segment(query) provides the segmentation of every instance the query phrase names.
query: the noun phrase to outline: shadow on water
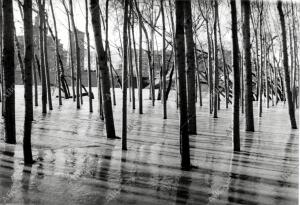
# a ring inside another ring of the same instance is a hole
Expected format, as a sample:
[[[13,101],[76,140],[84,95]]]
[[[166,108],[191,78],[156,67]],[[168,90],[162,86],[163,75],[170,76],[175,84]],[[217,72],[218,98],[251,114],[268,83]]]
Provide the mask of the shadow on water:
[[[180,175],[177,187],[176,196],[176,205],[185,204],[187,204],[190,197],[190,186],[192,182],[191,173],[189,172],[182,172],[182,174]]]
[[[278,194],[277,195],[274,200],[275,200],[275,204],[281,204],[283,200],[287,200],[286,198],[281,195],[280,196],[281,188],[284,187],[289,187],[290,182],[289,184],[288,182],[291,177],[292,179],[292,175],[296,175],[297,177],[297,182],[293,181],[298,185],[299,180],[298,175],[298,169],[299,167],[298,160],[295,165],[295,163],[293,163],[293,155],[292,153],[298,154],[298,150],[297,152],[292,147],[296,145],[293,143],[295,139],[295,135],[291,134],[288,140],[286,143],[284,150],[284,157],[283,162],[281,168],[281,174],[278,180],[277,181],[278,185],[278,189],[274,191]],[[297,202],[297,197],[295,194],[295,198],[293,198],[295,205]]]
[[[12,188],[14,183],[13,177],[15,170],[15,164],[14,159],[15,147],[16,146],[12,145],[5,144],[4,151],[0,151],[1,156],[0,161],[0,168],[1,172],[0,177],[0,188],[1,186],[0,193],[0,203],[6,204],[7,203],[13,198]]]
[[[228,189],[228,199],[229,204],[233,203],[242,204],[247,204],[251,205],[257,204],[256,200],[257,196],[257,191],[255,191],[257,187],[253,187],[250,182],[254,181],[259,183],[261,179],[260,177],[255,177],[248,175],[249,171],[248,171],[250,163],[251,166],[257,164],[257,158],[251,160],[252,154],[252,148],[254,141],[254,134],[246,133],[244,140],[244,146],[240,149],[244,149],[245,151],[238,152],[234,152],[231,164],[230,181]]]
[[[22,174],[22,180],[21,178],[22,188],[22,193],[23,203],[26,204],[31,204],[31,200],[28,194],[30,187],[30,181],[32,170],[32,165],[26,165],[28,166],[24,166]]]

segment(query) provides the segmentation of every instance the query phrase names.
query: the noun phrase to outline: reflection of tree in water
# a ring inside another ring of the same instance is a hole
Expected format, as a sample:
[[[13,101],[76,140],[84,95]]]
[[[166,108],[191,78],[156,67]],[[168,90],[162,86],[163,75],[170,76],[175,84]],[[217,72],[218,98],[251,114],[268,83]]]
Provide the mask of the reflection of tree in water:
[[[281,191],[283,187],[289,187],[294,186],[297,190],[298,184],[298,183],[291,183],[287,182],[291,180],[288,179],[291,178],[294,173],[297,177],[298,180],[298,167],[299,169],[298,161],[296,157],[294,158],[290,156],[293,156],[292,152],[293,153],[298,154],[298,150],[296,151],[295,152],[294,147],[299,147],[294,145],[297,144],[292,142],[295,140],[295,137],[292,133],[285,146],[284,153],[284,157],[282,165],[280,169],[281,173],[280,177],[277,181],[278,186],[276,187],[274,191],[276,192],[275,203],[276,204],[282,203],[283,200],[287,200],[289,199],[283,196],[282,195]],[[297,193],[295,193],[293,200],[296,205],[297,203]]]
[[[30,204],[31,202],[31,200],[28,193],[30,188],[30,180],[32,169],[32,165],[27,165],[29,166],[24,166],[22,174],[22,180],[21,178],[22,186],[22,193],[23,203],[26,204]]]
[[[178,185],[177,184],[176,201],[176,205],[181,204],[187,204],[188,201],[190,196],[190,192],[189,188],[192,182],[192,180],[190,176],[190,173],[183,172],[179,178]]]
[[[255,135],[245,135],[243,146],[245,151],[239,153],[234,151],[233,157],[231,162],[230,181],[228,188],[228,196],[227,198],[228,202],[242,204],[257,204],[255,200],[257,196],[257,191],[255,191],[256,187],[254,182],[260,183],[260,177],[256,177],[246,174],[249,173],[248,169],[251,162],[252,167],[253,165],[257,164],[256,160],[251,159],[252,153],[256,154],[252,151],[252,147],[254,140]]]

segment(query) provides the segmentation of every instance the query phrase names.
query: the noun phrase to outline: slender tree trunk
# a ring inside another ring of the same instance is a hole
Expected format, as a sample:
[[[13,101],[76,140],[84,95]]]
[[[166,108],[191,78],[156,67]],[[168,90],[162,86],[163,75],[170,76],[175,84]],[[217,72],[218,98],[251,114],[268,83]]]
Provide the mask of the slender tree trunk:
[[[89,30],[88,23],[89,25],[88,10],[88,2],[89,1],[85,0],[86,12],[86,31],[87,45],[88,63],[88,84],[89,106],[89,110],[92,114],[93,110],[92,97],[92,93],[91,76],[91,66],[90,49],[90,43]]]
[[[33,164],[31,145],[31,131],[33,116],[33,106],[32,85],[32,81],[33,47],[33,37],[32,14],[32,0],[26,0],[23,5],[24,15],[24,25],[25,53],[25,57],[24,61],[25,67],[25,76],[24,80],[25,86],[25,112],[24,129],[23,150],[24,156],[24,160],[25,164]]]
[[[110,83],[109,72],[107,64],[107,56],[105,51],[103,47],[102,39],[101,26],[100,19],[100,15],[99,0],[90,0],[90,9],[94,34],[96,49],[98,55],[99,61],[100,73],[102,78],[101,85],[104,102],[104,112],[106,128],[107,136],[109,138],[116,138],[115,131],[112,106],[110,90]]]
[[[16,45],[17,57],[18,59],[21,72],[21,75],[23,83],[24,83],[24,65],[23,60],[21,55],[21,51],[20,44],[17,37],[15,27],[14,25],[14,29],[15,45]]]
[[[150,78],[151,92],[152,106],[156,105],[155,104],[155,71],[155,59],[154,42],[154,32],[155,34],[154,25],[154,0],[152,0],[151,9],[152,9],[151,14],[151,41],[150,39],[151,48],[152,60],[150,68]]]
[[[262,100],[263,94],[263,38],[262,40],[263,32],[263,18],[262,14],[264,10],[263,9],[263,0],[261,3],[261,9],[259,18],[260,38],[260,64],[259,69],[260,67],[259,74],[259,117],[262,117],[262,104],[263,98]]]
[[[11,144],[16,144],[16,137],[15,114],[15,72],[14,68],[15,64],[14,59],[15,52],[14,47],[14,28],[13,5],[13,1],[3,1],[3,7],[2,5],[3,11],[3,54],[2,61],[3,59],[4,81],[4,91],[3,96],[4,94],[5,108],[4,124],[5,134],[5,142]]]
[[[113,76],[112,66],[111,57],[109,48],[108,35],[108,24],[109,4],[109,0],[106,0],[105,19],[105,30],[106,34],[105,45],[105,51],[107,52],[107,56],[109,56],[109,67],[111,79],[111,85],[113,97],[113,103],[114,107],[116,104],[115,89],[114,74]]]
[[[101,74],[100,70],[99,63],[97,55],[96,56],[96,63],[97,69],[96,67],[97,75],[97,80],[98,96],[98,103],[99,109],[100,119],[103,120],[104,120],[103,105],[101,83]]]
[[[294,7],[294,3],[292,3],[292,14],[293,20],[292,24],[293,29],[293,33],[294,51],[293,49],[294,55],[294,72],[293,76],[294,78],[292,79],[293,85],[293,99],[294,107],[297,108],[298,108],[298,100],[297,102],[298,97],[297,86],[296,84],[297,78],[299,71],[299,61],[298,50],[297,35],[295,19],[297,19],[296,15],[295,17]],[[298,73],[297,72],[298,70]]]
[[[224,82],[225,98],[226,109],[228,108],[229,100],[229,91],[228,82],[227,69],[226,65],[227,65],[226,61],[225,54],[222,41],[220,23],[219,17],[218,19],[218,25],[219,37],[221,49],[223,62],[223,68]]]
[[[209,94],[209,106],[210,114],[212,114],[213,110],[212,93],[213,93],[212,70],[212,59],[211,44],[209,30],[209,23],[207,19],[206,22],[206,28],[208,47],[208,77],[207,82],[208,80]]]
[[[172,39],[174,55],[174,59],[173,62],[175,70],[176,68],[176,62],[177,62],[176,58],[177,54],[176,56],[175,41],[176,41],[175,38],[175,28],[173,14],[173,7],[171,1],[172,0],[169,0],[170,16],[171,23],[172,35]],[[177,71],[175,71],[175,82],[176,98],[176,106],[178,110],[179,105],[178,100],[179,102],[178,95],[178,80]],[[153,45],[153,49],[154,51],[154,47]]]
[[[44,59],[46,75],[47,92],[49,108],[49,110],[53,110],[52,102],[51,91],[51,86],[49,70],[48,57],[48,49],[47,51],[48,46],[47,30],[46,22],[44,20],[44,40]]]
[[[180,116],[180,140],[181,162],[181,167],[183,170],[187,170],[191,169],[190,156],[189,135],[188,130],[187,103],[186,88],[186,82],[185,59],[185,53],[184,30],[184,1],[177,0],[175,1],[176,17],[176,48],[175,46],[177,57],[177,64],[176,62],[177,67],[176,69],[178,73],[179,80],[179,84]]]
[[[4,100],[4,82],[3,67],[2,60],[0,60],[0,81],[1,85],[0,96],[0,102],[2,102],[2,116],[4,116],[5,101]],[[0,0],[0,56],[2,59],[3,49],[3,16],[2,11],[3,13],[2,6],[2,0]]]
[[[80,55],[80,49],[78,39],[77,30],[74,19],[73,9],[72,0],[69,0],[70,12],[70,17],[72,24],[74,35],[75,44],[76,52],[76,64],[77,68],[76,72],[77,76],[76,79],[76,95],[77,109],[80,109],[81,105],[80,99],[81,83],[81,72]]]
[[[240,142],[239,111],[240,87],[240,78],[239,57],[239,47],[238,40],[237,19],[236,2],[235,0],[231,0],[230,2],[231,6],[232,32],[232,51],[233,55],[232,59],[233,63],[233,103],[232,107],[233,113],[233,147],[234,151],[240,151]]]
[[[245,84],[246,82],[245,91],[245,111],[246,125],[245,130],[248,131],[254,131],[254,126],[253,107],[253,103],[252,82],[252,76],[251,57],[251,53],[250,32],[250,16],[251,12],[250,1],[248,0],[242,0],[242,7],[243,13],[242,11],[243,23],[242,29],[243,31],[243,48],[244,52],[245,74]]]
[[[37,74],[36,70],[38,69],[36,67],[33,59],[33,70],[34,84],[35,98],[35,106],[38,106],[38,87]]]
[[[127,97],[128,73],[128,59],[127,55],[128,47],[128,37],[127,33],[128,23],[128,0],[125,0],[124,11],[124,15],[123,34],[123,66],[122,85],[122,94],[123,100],[122,113],[122,150],[127,150]]]
[[[143,63],[142,54],[143,50],[142,43],[142,18],[140,14],[139,16],[139,87],[138,91],[139,99],[139,114],[143,114],[143,95],[142,90],[143,86],[142,75],[143,77],[142,69]]]
[[[160,2],[161,6],[162,22],[162,89],[163,113],[163,118],[166,119],[167,119],[167,115],[166,92],[166,71],[167,73],[166,64],[166,53],[165,49],[166,49],[165,43],[166,39],[165,35],[166,31],[165,26],[165,19],[164,4],[164,0],[161,0]]]
[[[59,49],[58,38],[57,29],[56,20],[54,12],[52,0],[50,0],[50,4],[53,21],[55,34],[55,44],[56,60],[57,76],[58,87],[58,91],[59,105],[62,105],[61,88],[61,77],[59,65]]]
[[[129,63],[130,81],[131,86],[132,100],[132,109],[135,109],[135,90],[133,72],[133,59],[132,48],[132,44],[130,28],[130,24],[134,23],[131,20],[133,16],[133,12],[132,3],[130,0],[130,9],[127,32],[128,34],[128,47],[129,53],[128,51]]]
[[[71,69],[71,79],[72,93],[74,103],[76,101],[75,86],[74,66],[73,52],[72,37],[71,27],[70,18],[69,12],[66,5],[65,0],[63,0],[63,5],[65,9],[66,15],[67,13],[68,26],[69,44],[69,66]]]
[[[138,57],[136,47],[136,45],[134,31],[134,23],[132,23],[131,26],[132,40],[134,52],[135,65],[136,79],[136,84],[138,89],[139,87],[139,77],[138,79],[139,74],[138,61]]]
[[[218,57],[218,50],[217,35],[217,31],[218,13],[218,0],[215,0],[214,3],[214,24],[214,61],[215,78],[214,81],[215,81],[214,86],[214,118],[217,118],[218,116],[217,111],[218,111],[219,93],[219,74]]]
[[[41,73],[42,91],[42,113],[47,113],[47,94],[46,75],[45,71],[44,54],[44,26],[45,16],[44,12],[45,4],[45,0],[38,0],[39,12],[40,23],[39,26],[40,53],[40,67]]]
[[[244,71],[243,54],[240,57],[240,64],[241,70],[240,68],[241,72],[241,84],[240,82],[241,86],[241,110],[244,115],[245,110],[244,107],[245,103],[244,105],[245,99],[244,101],[245,96],[244,91]]]
[[[265,78],[266,82],[265,80],[266,88],[266,96],[267,104],[267,108],[269,108],[269,103],[270,97],[269,99],[270,95],[269,97],[270,93],[269,86],[269,69],[268,60],[269,52],[267,46],[268,48],[267,42],[265,42],[265,68],[266,80]],[[266,35],[265,38],[266,40]]]
[[[286,94],[288,99],[288,103],[290,119],[292,129],[297,129],[297,125],[295,117],[295,112],[292,99],[292,95],[290,87],[290,78],[288,64],[287,44],[286,29],[285,25],[285,21],[284,14],[282,8],[282,1],[280,0],[278,0],[277,5],[277,7],[279,14],[280,19],[282,36],[283,56],[283,62],[285,75],[286,89]]]
[[[185,35],[186,50],[187,70],[187,78],[188,82],[187,82],[188,112],[188,119],[189,133],[191,134],[195,134],[197,133],[196,124],[196,115],[195,96],[195,92],[196,94],[195,87],[195,57],[194,53],[195,49],[194,50],[195,46],[193,38],[192,20],[191,1],[192,0],[189,0],[185,1],[184,13]]]

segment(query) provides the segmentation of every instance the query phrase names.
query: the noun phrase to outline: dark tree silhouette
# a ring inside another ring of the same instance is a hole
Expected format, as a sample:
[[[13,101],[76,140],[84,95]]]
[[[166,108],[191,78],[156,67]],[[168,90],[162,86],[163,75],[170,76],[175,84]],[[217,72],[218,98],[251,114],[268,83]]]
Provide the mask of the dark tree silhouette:
[[[292,129],[297,129],[297,125],[295,117],[295,112],[293,104],[291,88],[290,87],[290,77],[288,63],[287,43],[286,31],[284,14],[282,8],[282,1],[280,0],[278,0],[277,4],[277,8],[279,13],[281,27],[282,37],[282,42],[283,50],[282,48],[283,54],[283,63],[285,75],[286,91],[287,98],[288,102],[289,112],[290,120]]]
[[[192,134],[196,134],[196,114],[195,97],[196,99],[195,90],[195,64],[194,45],[192,23],[191,1],[192,0],[186,0],[184,6],[184,11],[185,33],[186,50],[187,70],[187,78],[188,80],[187,85],[188,93],[187,91],[188,103],[188,117],[189,133]]]
[[[238,38],[237,21],[236,2],[235,0],[231,0],[230,2],[231,8],[232,30],[232,51],[233,55],[232,59],[233,65],[233,113],[233,145],[234,151],[240,151],[240,141],[239,112],[239,108],[240,88],[240,78],[239,57],[239,49]]]
[[[251,11],[250,2],[249,0],[243,0],[241,1],[242,9],[242,13],[243,23],[242,27],[243,37],[243,49],[245,68],[245,78],[246,82],[245,91],[245,113],[246,123],[245,130],[248,131],[254,131],[254,126],[253,107],[253,103],[252,82],[252,76],[251,57],[251,53],[250,32],[250,15]]]
[[[25,86],[25,112],[24,129],[23,150],[24,156],[24,160],[25,164],[33,164],[31,145],[31,132],[33,116],[33,106],[32,83],[32,75],[33,53],[33,37],[32,14],[32,0],[26,0],[23,5],[24,15],[24,28],[25,50],[25,57],[24,61],[25,69],[25,76],[24,80]]]
[[[2,56],[4,75],[4,91],[3,96],[4,94],[5,108],[4,116],[5,138],[5,143],[16,144],[16,138],[15,115],[15,73],[14,69],[15,65],[14,57],[15,53],[14,46],[14,28],[13,5],[13,1],[4,1],[2,6],[3,10],[3,58]]]
[[[107,64],[107,56],[105,51],[103,47],[102,38],[101,28],[100,17],[100,13],[99,0],[90,0],[90,9],[94,34],[96,49],[99,61],[100,68],[99,68],[102,79],[101,83],[102,93],[104,101],[103,103],[106,128],[107,136],[109,138],[116,138],[112,107],[111,97],[110,90],[110,85],[109,72]]]
[[[185,52],[184,29],[184,1],[180,0],[176,0],[175,3],[176,17],[176,21],[175,48],[177,56],[177,64],[176,62],[177,67],[176,69],[178,73],[179,93],[180,115],[180,139],[181,145],[180,143],[181,159],[181,166],[183,170],[189,170],[191,166],[190,161],[190,152],[188,127],[187,108],[186,84],[185,57]]]
[[[124,9],[124,15],[123,34],[123,65],[122,84],[122,97],[123,102],[122,111],[122,148],[123,150],[127,150],[127,97],[128,77],[128,54],[127,56],[128,48],[128,37],[127,33],[128,27],[128,0],[125,0]]]

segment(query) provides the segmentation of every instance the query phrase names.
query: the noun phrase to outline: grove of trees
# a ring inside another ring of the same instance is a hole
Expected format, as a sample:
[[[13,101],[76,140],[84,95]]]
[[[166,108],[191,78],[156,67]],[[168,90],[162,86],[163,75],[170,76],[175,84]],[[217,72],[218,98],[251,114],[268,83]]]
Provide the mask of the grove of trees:
[[[76,101],[75,109],[81,109],[84,89],[80,55],[86,51],[80,49],[78,22],[74,10],[77,4],[85,6],[84,18],[87,59],[89,112],[97,110],[93,108],[92,77],[96,75],[99,105],[98,110],[99,117],[104,120],[107,139],[122,139],[122,149],[127,151],[128,125],[127,112],[132,102],[132,109],[138,108],[138,113],[143,115],[143,91],[149,88],[149,98],[154,107],[156,101],[161,101],[162,120],[168,120],[168,103],[170,90],[174,90],[179,116],[178,139],[180,143],[181,166],[184,171],[193,168],[191,160],[189,135],[197,135],[197,118],[203,117],[197,115],[196,102],[203,106],[202,98],[207,98],[208,112],[212,118],[218,118],[223,104],[225,109],[232,108],[232,147],[234,151],[240,151],[244,148],[240,145],[240,119],[245,118],[245,131],[254,132],[255,119],[263,116],[263,110],[287,101],[288,112],[292,129],[298,129],[295,113],[299,105],[299,5],[292,1],[284,2],[280,0],[274,2],[259,0],[184,0],[152,0],[148,1],[126,0],[85,0],[80,3],[76,1],[30,0],[1,0],[0,24],[1,42],[1,87],[2,115],[4,119],[5,143],[16,144],[15,93],[15,68],[17,64],[15,56],[17,52],[15,23],[14,16],[16,12],[14,6],[19,6],[23,25],[24,46],[21,48],[19,64],[23,65],[25,112],[23,149],[24,147],[24,163],[29,164],[34,163],[31,147],[31,133],[34,116],[33,104],[37,105],[41,96],[42,114],[47,115],[53,108],[52,103],[58,103],[63,110],[64,101],[69,98]],[[68,57],[72,80],[66,82],[65,69],[59,47],[59,37],[64,35],[58,28],[58,13],[63,11],[67,18],[66,24],[69,50]],[[59,97],[52,99],[47,48],[49,34],[55,44],[56,85]],[[113,106],[121,103],[116,101],[115,87],[120,87],[122,91],[122,133],[116,133]],[[33,17],[37,16],[39,22],[38,41],[34,43]],[[122,73],[117,73],[113,58],[113,52],[118,54],[121,61]],[[119,42],[110,39],[112,30]],[[96,62],[92,61],[92,50],[95,50]],[[224,12],[230,14],[230,19],[224,20]],[[38,93],[37,84],[41,84],[41,94]],[[97,71],[92,73],[92,67]],[[145,76],[148,80],[145,86]]]

